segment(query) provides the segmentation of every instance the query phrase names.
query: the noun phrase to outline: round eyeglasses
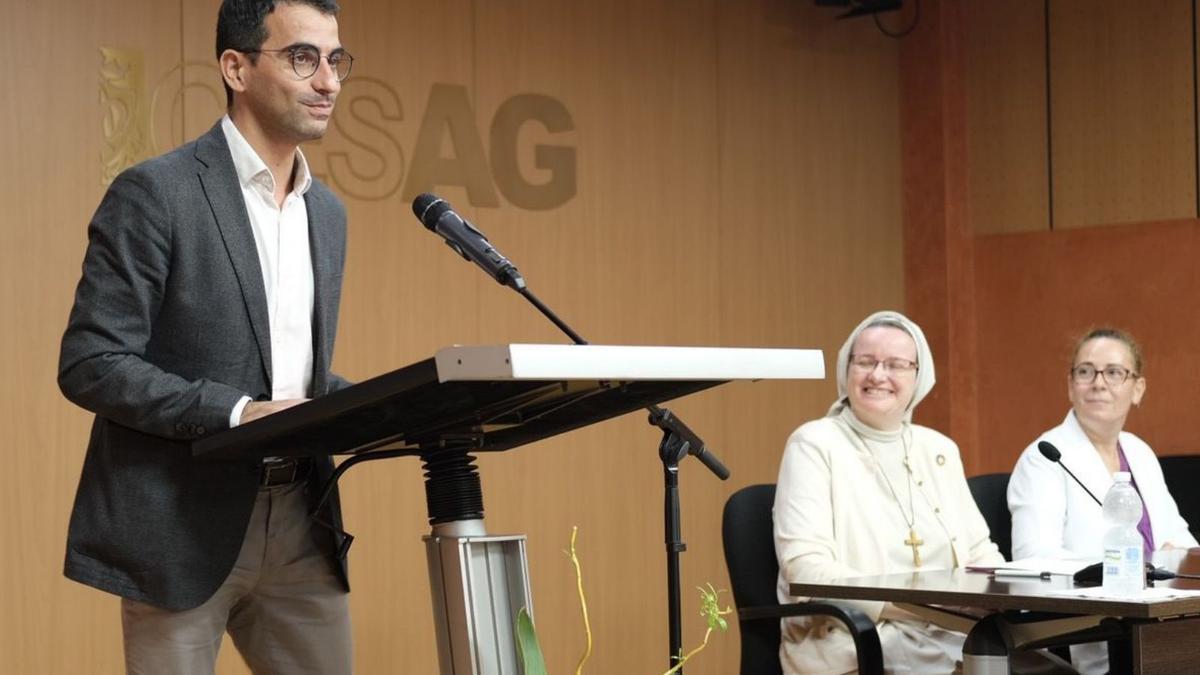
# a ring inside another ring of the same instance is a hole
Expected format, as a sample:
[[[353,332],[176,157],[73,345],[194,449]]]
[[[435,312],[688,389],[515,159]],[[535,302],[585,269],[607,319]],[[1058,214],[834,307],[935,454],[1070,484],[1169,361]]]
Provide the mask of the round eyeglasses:
[[[292,68],[296,75],[302,79],[311,78],[317,71],[323,57],[329,64],[339,82],[343,81],[350,73],[354,59],[349,53],[342,49],[338,49],[326,56],[322,56],[318,48],[312,45],[302,44],[278,49],[260,49],[243,52],[247,54],[260,53],[286,54]]]
[[[1073,367],[1070,372],[1073,382],[1082,385],[1092,384],[1098,375],[1102,375],[1107,384],[1114,387],[1122,385],[1130,376],[1136,378],[1140,376],[1130,370],[1119,365],[1109,365],[1101,369],[1090,363],[1084,363]]]

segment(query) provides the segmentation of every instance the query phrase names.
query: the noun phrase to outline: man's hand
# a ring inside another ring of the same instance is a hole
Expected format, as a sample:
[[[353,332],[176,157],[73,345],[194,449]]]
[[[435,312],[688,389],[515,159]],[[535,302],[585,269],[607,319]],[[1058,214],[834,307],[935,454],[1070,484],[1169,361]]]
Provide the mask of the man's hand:
[[[282,400],[278,400],[258,402],[252,401],[247,403],[243,409],[240,420],[240,424],[245,424],[255,420],[308,401],[310,399],[286,399]]]

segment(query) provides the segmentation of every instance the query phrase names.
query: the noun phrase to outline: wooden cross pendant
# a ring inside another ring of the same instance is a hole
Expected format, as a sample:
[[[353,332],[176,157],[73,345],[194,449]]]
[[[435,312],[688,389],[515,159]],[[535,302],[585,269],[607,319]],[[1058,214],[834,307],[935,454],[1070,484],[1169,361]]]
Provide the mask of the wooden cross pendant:
[[[904,543],[912,548],[913,554],[913,565],[918,568],[921,566],[921,560],[918,548],[924,544],[923,540],[920,539],[915,532],[915,529],[910,527],[909,537]]]

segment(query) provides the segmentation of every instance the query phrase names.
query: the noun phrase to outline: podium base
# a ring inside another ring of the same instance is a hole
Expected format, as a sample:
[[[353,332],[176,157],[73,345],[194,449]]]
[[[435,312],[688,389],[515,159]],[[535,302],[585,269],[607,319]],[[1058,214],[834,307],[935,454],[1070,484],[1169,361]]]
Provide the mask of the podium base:
[[[524,534],[487,536],[482,520],[467,520],[435,525],[431,534],[423,537],[426,547],[441,675],[520,675],[515,632],[517,614],[523,606],[532,617],[533,611]]]

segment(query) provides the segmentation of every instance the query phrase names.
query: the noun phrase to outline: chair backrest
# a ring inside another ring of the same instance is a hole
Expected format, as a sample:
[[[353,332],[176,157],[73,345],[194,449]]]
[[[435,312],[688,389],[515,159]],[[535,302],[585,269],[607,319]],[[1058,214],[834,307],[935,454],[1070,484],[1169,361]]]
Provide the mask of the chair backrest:
[[[775,495],[775,484],[761,484],[742,488],[729,497],[723,512],[722,531],[723,546],[735,603],[739,608],[777,605],[776,586],[778,563],[775,555],[772,511]],[[779,653],[781,637],[779,619],[739,621],[741,644],[741,673],[772,675],[781,672]]]
[[[1006,560],[1012,561],[1011,534],[1011,516],[1007,502],[1007,490],[1010,477],[1010,473],[995,473],[968,477],[968,484],[973,497],[990,530],[992,541],[996,543]]]
[[[1200,482],[1200,455],[1165,456],[1159,459],[1166,485],[1168,490],[1178,506],[1181,516],[1186,520],[1193,535],[1200,540],[1200,490],[1196,489]]]

